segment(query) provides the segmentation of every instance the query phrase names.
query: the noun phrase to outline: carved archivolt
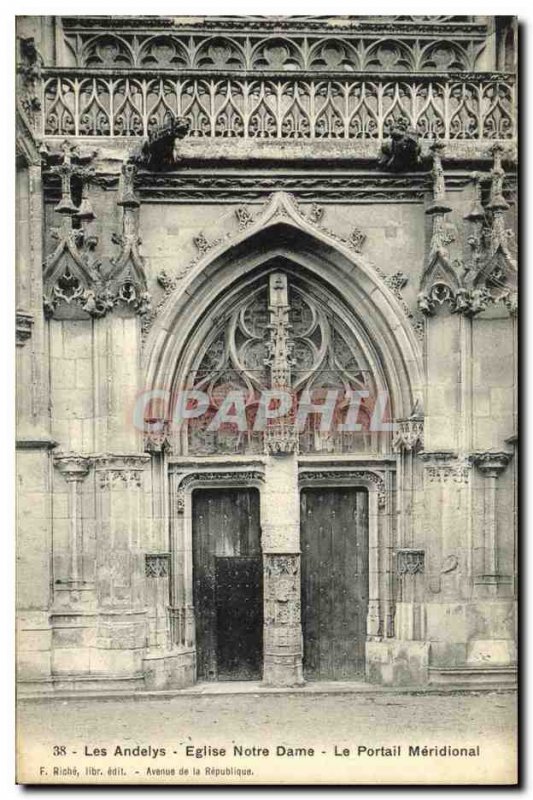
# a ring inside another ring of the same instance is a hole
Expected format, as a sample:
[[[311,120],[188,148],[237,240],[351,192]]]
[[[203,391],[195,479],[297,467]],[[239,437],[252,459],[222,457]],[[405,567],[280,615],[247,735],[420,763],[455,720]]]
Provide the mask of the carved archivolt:
[[[279,221],[284,221],[300,230],[326,238],[335,247],[340,246],[352,254],[359,254],[366,235],[355,227],[350,237],[343,237],[323,225],[324,210],[315,204],[310,215],[305,213],[292,195],[285,192],[276,192],[271,194],[260,212],[255,214],[241,206],[237,212],[238,229],[215,237],[208,240],[203,233],[196,237],[195,243],[198,253],[180,272],[172,276],[165,272],[158,275],[158,282],[164,290],[163,296],[153,311],[143,318],[143,337],[146,337],[155,319],[172,301],[172,297],[182,280],[186,278],[205,257],[221,251],[242,238],[243,233],[250,234],[256,231],[260,231]],[[403,299],[401,291],[406,282],[405,276],[400,273],[389,276],[367,257],[364,262],[372,268],[394,296],[413,327],[418,338],[423,337],[423,321],[413,314]],[[243,213],[247,223],[242,224]]]

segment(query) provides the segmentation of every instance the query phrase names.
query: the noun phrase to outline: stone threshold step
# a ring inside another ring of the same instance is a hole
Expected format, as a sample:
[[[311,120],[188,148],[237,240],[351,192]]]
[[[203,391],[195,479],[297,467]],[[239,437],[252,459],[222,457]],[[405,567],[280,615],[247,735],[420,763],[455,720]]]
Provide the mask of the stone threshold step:
[[[170,699],[185,696],[195,696],[208,697],[230,695],[251,695],[257,697],[261,695],[380,695],[384,694],[401,695],[429,695],[507,693],[516,693],[516,686],[506,683],[456,683],[434,684],[423,686],[384,686],[359,682],[311,682],[298,687],[269,687],[257,682],[239,682],[219,682],[199,683],[187,688],[179,689],[124,691],[104,691],[80,692],[64,691],[33,693],[18,693],[17,701],[22,702],[65,700],[119,700]]]

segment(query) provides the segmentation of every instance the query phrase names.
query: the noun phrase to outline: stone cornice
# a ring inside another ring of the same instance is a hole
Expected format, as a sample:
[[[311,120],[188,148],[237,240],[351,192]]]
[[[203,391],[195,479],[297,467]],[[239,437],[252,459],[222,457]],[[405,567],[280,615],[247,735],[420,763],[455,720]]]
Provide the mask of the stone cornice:
[[[21,435],[17,435],[16,444],[16,450],[51,450],[58,446],[58,442],[52,438],[49,434],[36,432],[34,433],[29,432]]]
[[[255,169],[234,162],[229,168],[225,161],[215,168],[200,167],[197,159],[192,159],[187,168],[163,173],[140,170],[136,180],[136,190],[143,201],[177,203],[201,202],[206,199],[216,203],[233,202],[261,203],[273,191],[289,191],[304,202],[318,202],[322,205],[344,202],[355,203],[423,202],[429,189],[429,176],[423,172],[394,175],[367,170],[364,166],[348,168],[340,163],[336,169],[331,169],[331,160],[340,159],[339,153],[329,154],[329,148],[324,146],[323,165],[318,157],[314,159],[312,172],[297,163],[288,164],[283,172],[271,172],[266,165]],[[110,162],[102,162],[92,180],[94,184],[113,191],[118,187],[119,175]],[[446,173],[447,192],[462,191],[470,182],[470,170],[454,169]],[[56,176],[46,172],[43,177],[46,202],[59,202],[60,184]],[[507,201],[512,203],[516,182],[512,175],[503,191]],[[291,161],[303,160],[303,154],[297,151]]]
[[[279,32],[301,34],[305,32],[356,35],[375,33],[381,34],[393,32],[397,35],[436,35],[451,34],[455,37],[475,36],[486,37],[487,23],[446,17],[440,21],[437,17],[421,19],[399,19],[393,16],[370,17],[366,16],[323,16],[319,17],[303,16],[179,16],[73,16],[60,17],[65,32],[107,32],[111,30],[118,32],[136,31],[193,33],[242,32],[279,34]]]

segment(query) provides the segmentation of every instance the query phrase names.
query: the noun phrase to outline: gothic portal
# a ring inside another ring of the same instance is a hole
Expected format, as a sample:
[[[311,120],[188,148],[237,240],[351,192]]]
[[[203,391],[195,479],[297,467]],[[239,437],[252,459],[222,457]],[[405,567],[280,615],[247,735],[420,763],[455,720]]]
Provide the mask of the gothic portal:
[[[510,17],[218,17],[69,17],[19,17],[17,115],[17,253],[18,677],[21,692],[170,689],[207,681],[249,680],[290,687],[306,681],[358,681],[422,687],[446,683],[501,685],[515,680],[517,348],[515,21]]]

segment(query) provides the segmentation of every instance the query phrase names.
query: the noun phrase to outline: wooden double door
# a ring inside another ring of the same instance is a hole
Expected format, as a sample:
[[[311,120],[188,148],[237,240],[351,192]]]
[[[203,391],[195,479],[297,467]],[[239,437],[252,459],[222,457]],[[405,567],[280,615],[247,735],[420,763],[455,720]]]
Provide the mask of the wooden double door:
[[[196,626],[197,672],[198,680],[258,680],[262,677],[263,613],[262,557],[260,537],[259,492],[255,489],[199,489],[193,493],[193,580]],[[301,496],[301,523],[302,623],[304,643],[304,675],[309,680],[347,680],[361,677],[364,673],[366,626],[368,599],[368,496],[366,490],[348,487],[328,488],[302,489]]]

